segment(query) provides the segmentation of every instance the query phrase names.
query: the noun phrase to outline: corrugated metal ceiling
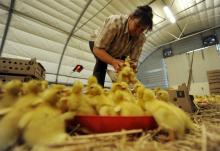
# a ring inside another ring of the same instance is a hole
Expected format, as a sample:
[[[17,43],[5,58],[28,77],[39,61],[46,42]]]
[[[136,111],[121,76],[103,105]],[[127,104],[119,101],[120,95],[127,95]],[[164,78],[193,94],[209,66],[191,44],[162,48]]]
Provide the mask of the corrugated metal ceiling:
[[[216,27],[220,25],[220,0],[92,0],[92,1],[79,21],[75,30],[68,44],[62,60],[60,61],[64,46],[71,31],[89,0],[25,0],[15,0],[15,8],[6,40],[2,56],[18,57],[22,57],[26,58],[35,57],[47,68],[47,79],[54,82],[58,73],[58,82],[72,82],[75,78],[86,79],[92,72],[95,61],[94,57],[89,49],[88,42],[93,31],[101,26],[105,18],[113,14],[129,14],[139,5],[149,4],[153,8],[154,14],[154,26],[153,31],[146,34],[147,40],[144,46],[140,59],[141,62],[153,51],[159,46],[188,35],[212,27]],[[10,7],[10,0],[1,0],[0,5],[0,42],[1,42],[7,20],[9,7]],[[171,24],[166,18],[162,8],[166,5],[169,5],[177,20],[176,24]],[[82,64],[86,68],[80,74],[72,72],[73,67],[77,64]],[[109,77],[106,78],[107,85],[111,84]],[[58,72],[58,66],[61,61],[60,71]]]

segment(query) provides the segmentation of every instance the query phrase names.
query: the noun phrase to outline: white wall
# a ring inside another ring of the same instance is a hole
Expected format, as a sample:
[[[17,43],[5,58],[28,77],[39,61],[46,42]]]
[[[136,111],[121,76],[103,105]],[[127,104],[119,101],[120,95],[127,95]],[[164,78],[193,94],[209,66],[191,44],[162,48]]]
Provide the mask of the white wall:
[[[220,69],[220,54],[218,54],[216,50],[216,46],[212,46],[200,51],[196,51],[194,54],[193,70],[192,73],[193,73],[191,86],[190,93],[196,95],[202,95],[209,94],[209,88],[207,76],[207,71],[211,70]],[[169,87],[177,88],[177,86],[183,83],[187,83],[189,74],[190,61],[192,56],[192,53],[185,53],[183,54],[177,55],[165,59],[166,67],[167,68],[168,80]]]

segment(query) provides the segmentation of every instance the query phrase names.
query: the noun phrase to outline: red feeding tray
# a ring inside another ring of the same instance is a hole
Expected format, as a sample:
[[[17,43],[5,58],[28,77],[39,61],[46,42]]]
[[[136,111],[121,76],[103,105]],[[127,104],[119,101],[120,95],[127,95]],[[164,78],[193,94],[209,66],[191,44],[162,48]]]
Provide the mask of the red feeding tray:
[[[99,116],[95,115],[89,116],[85,115],[81,115],[75,117],[76,122],[80,124],[83,127],[85,127],[91,131],[95,133],[100,133],[111,132],[120,131],[123,129],[129,130],[134,129],[147,129],[145,130],[153,129],[157,127],[157,125],[153,117],[151,116]]]

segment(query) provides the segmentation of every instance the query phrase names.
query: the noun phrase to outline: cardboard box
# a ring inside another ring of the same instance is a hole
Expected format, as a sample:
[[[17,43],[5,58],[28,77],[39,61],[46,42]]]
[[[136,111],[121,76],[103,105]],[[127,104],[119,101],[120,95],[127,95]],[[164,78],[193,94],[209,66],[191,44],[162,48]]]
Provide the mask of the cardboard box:
[[[174,104],[185,111],[191,113],[196,111],[197,109],[197,108],[194,103],[193,101],[193,97],[190,96],[187,89],[186,84],[183,84],[178,87],[178,90],[168,90],[168,92],[170,96],[170,102]]]
[[[8,74],[6,75],[12,74],[26,76],[31,76],[40,79],[45,79],[45,70],[43,66],[39,63],[36,62],[36,59],[27,60],[17,59],[10,58],[0,57],[0,74]]]
[[[211,70],[207,71],[207,74],[210,75],[219,74],[220,73],[220,69],[216,69],[218,70]]]
[[[208,79],[208,83],[210,84],[215,83],[219,83],[220,81],[220,76],[218,77],[213,77]]]
[[[20,76],[6,75],[0,75],[0,80],[3,82],[7,82],[15,79],[19,80],[23,82],[26,82],[33,79],[31,76]]]
[[[212,71],[207,71],[207,74],[209,85],[210,94],[220,94],[220,70],[210,70]]]
[[[220,82],[216,83],[210,83],[209,86],[210,90],[213,89],[220,89]]]
[[[213,89],[215,90],[210,90],[210,93],[216,95],[220,95],[220,89]]]
[[[207,71],[207,74],[208,80],[211,84],[213,82],[218,82],[219,81],[220,83],[220,70],[210,70],[212,71]]]

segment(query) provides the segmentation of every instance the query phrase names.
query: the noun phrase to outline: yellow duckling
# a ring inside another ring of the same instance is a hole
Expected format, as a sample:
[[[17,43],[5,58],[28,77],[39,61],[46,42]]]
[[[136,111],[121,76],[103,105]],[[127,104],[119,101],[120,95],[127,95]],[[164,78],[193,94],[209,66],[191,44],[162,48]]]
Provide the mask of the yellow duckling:
[[[7,83],[3,86],[2,86],[5,92],[1,94],[0,95],[0,109],[11,107],[16,102],[19,97],[19,95],[22,89],[22,82],[18,80],[13,80]]]
[[[117,111],[114,106],[106,105],[102,106],[101,106],[98,112],[99,115],[104,116],[112,116],[119,115]]]
[[[162,129],[168,131],[169,135],[166,139],[168,140],[172,140],[175,139],[176,136],[179,137],[183,136],[185,132],[185,126],[184,122],[186,122],[180,117],[182,116],[178,116],[176,113],[168,103],[162,101],[156,100],[156,97],[153,91],[149,89],[145,89],[144,91],[143,98],[146,102],[145,106],[146,110],[147,110],[152,114],[156,121],[159,126],[159,129]]]
[[[147,115],[149,116],[152,114],[150,112],[146,110],[145,106],[146,102],[143,98],[145,87],[142,85],[138,84],[137,86],[136,84],[135,90],[136,88],[135,92],[136,91],[137,105],[139,105],[144,112],[146,116]]]
[[[42,100],[41,102],[39,101],[39,105],[35,108],[28,112],[23,116],[19,122],[19,126],[23,131],[23,137],[25,141],[29,146],[42,145],[46,145],[54,143],[58,143],[63,142],[69,139],[69,136],[66,134],[65,129],[65,120],[71,119],[74,118],[75,114],[74,112],[67,112],[62,114],[60,109],[58,108],[57,107],[57,103],[60,99],[62,96],[62,90],[66,87],[62,85],[53,85],[45,91],[40,95]],[[35,131],[34,133],[32,132]]]
[[[41,84],[39,81],[33,80],[26,83],[25,83],[22,89],[23,89],[25,93],[24,92],[25,95],[20,97],[16,103],[14,104],[13,108],[9,113],[4,116],[0,122],[0,150],[5,150],[16,142],[18,137],[19,137],[20,132],[18,128],[18,123],[22,116],[33,108],[36,104],[36,102],[40,102],[40,98],[38,94],[41,92],[42,88]]]
[[[109,96],[108,96],[110,100],[112,99],[117,91],[122,91],[125,95],[127,97],[126,100],[128,100],[132,102],[135,102],[136,100],[134,96],[131,92],[127,83],[125,82],[115,82],[117,83],[113,83]]]
[[[65,86],[63,85],[51,85],[51,87],[50,87],[41,93],[40,96],[42,98],[41,100],[45,103],[47,103],[53,106],[57,106],[58,101],[61,99],[63,90],[65,89]]]
[[[184,112],[184,111],[173,104],[169,102],[169,93],[167,91],[163,90],[161,90],[161,89],[157,91],[156,96],[157,99],[165,102],[169,103],[171,110],[174,110],[172,111],[176,112],[177,115],[181,117],[180,118],[184,121],[184,125],[185,129],[193,130],[197,127],[195,125],[187,114],[187,113]]]
[[[76,114],[68,112],[63,114],[57,109],[45,104],[42,104],[35,109],[27,113],[23,116],[19,122],[19,127],[23,132],[23,138],[26,144],[32,147],[38,145],[47,145],[51,144],[64,142],[70,139],[69,135],[65,132],[65,120],[74,118],[72,117]]]
[[[96,77],[94,76],[89,76],[87,83],[88,86],[93,84],[97,84],[98,83]]]
[[[159,100],[166,101],[164,102],[169,102],[169,93],[165,90],[159,89],[161,90],[156,91],[155,95],[156,93],[156,98]]]
[[[107,98],[110,93],[110,89],[104,88],[103,90],[104,92],[104,94]]]
[[[80,81],[76,81],[73,85],[72,90],[71,88],[71,92],[69,96],[65,96],[60,99],[58,103],[62,110],[69,111],[76,111],[79,106],[80,103],[82,99],[82,91],[83,85]]]
[[[132,83],[136,82],[136,76],[132,68],[127,66],[126,66],[122,68],[122,70],[118,73],[117,82],[121,82]]]
[[[141,107],[127,99],[126,93],[125,93],[122,91],[117,91],[114,96],[113,99],[115,106],[115,111],[119,113],[120,115],[125,116],[142,116],[144,115],[144,111],[141,108]]]
[[[138,82],[134,85],[133,92],[134,96],[138,98],[142,98],[143,96],[143,91],[139,91],[138,93],[138,90],[139,88],[143,90],[145,89],[145,86],[139,82]],[[140,92],[141,92],[141,93],[140,94]]]
[[[42,90],[46,90],[48,87],[48,81],[44,80],[41,81],[42,89]]]
[[[78,81],[76,81],[73,85],[70,95],[62,98],[59,102],[63,107],[61,108],[64,108],[69,111],[76,111],[78,115],[79,114],[88,115],[93,115],[97,113],[95,111],[88,103],[87,97],[83,94],[83,87],[84,87],[82,82]]]
[[[169,104],[171,109],[172,110],[184,121],[184,125],[185,129],[187,129],[192,130],[196,128],[189,116],[184,111],[173,104],[169,102],[169,93],[165,90],[160,89],[160,91],[159,89],[156,93],[156,98],[161,101],[163,101]]]
[[[97,113],[98,112],[101,106],[106,105],[111,105],[113,104],[112,101],[109,100],[104,94],[102,87],[98,84],[93,84],[87,87],[87,97],[89,98],[88,102],[89,100],[89,104],[96,108]]]
[[[104,116],[113,116],[118,114],[115,112],[113,103],[111,104],[101,106],[98,112],[99,115]],[[104,87],[103,92],[106,98],[109,98],[110,94],[111,94],[109,89],[105,88]]]

